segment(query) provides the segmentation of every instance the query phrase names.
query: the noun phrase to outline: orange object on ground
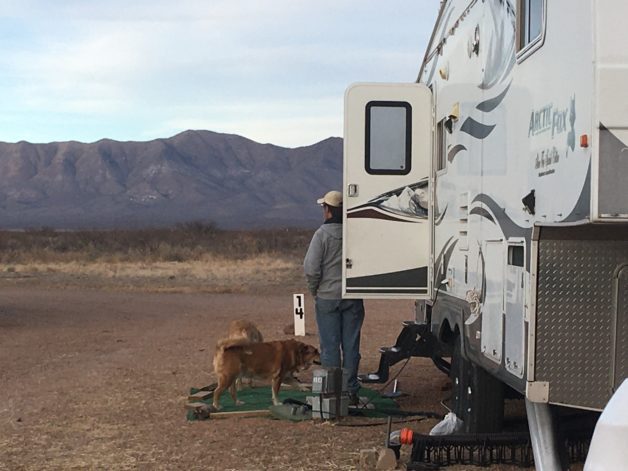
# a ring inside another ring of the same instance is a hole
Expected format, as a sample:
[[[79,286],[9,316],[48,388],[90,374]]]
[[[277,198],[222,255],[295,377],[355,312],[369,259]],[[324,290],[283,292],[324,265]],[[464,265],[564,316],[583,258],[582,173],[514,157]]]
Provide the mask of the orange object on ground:
[[[402,445],[404,444],[408,445],[413,443],[413,432],[411,429],[407,428],[402,428],[400,431],[400,442]]]

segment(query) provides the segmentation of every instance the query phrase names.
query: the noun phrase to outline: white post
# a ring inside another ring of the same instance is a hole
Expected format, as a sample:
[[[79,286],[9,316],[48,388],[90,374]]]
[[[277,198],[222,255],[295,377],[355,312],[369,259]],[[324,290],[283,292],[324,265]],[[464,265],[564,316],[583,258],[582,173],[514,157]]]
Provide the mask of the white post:
[[[294,336],[305,336],[305,328],[304,295],[302,294],[293,294],[294,318]]]

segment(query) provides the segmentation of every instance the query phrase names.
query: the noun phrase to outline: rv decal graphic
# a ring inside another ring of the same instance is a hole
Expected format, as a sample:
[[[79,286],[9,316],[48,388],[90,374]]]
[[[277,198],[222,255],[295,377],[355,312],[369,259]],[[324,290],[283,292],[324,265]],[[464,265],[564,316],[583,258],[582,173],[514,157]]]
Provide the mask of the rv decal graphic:
[[[552,123],[552,111],[553,105],[548,105],[538,110],[534,110],[531,112],[528,136],[535,136],[550,130]]]
[[[467,149],[464,145],[460,144],[458,144],[449,149],[447,160],[451,163],[455,157],[458,153]]]
[[[359,277],[347,278],[347,288],[357,288],[352,292],[368,292],[368,288],[388,288],[390,293],[417,292],[416,286],[427,286],[427,281],[428,271],[426,266],[412,269],[374,275],[370,275]],[[427,290],[419,288],[418,292],[424,292]]]
[[[463,124],[460,131],[466,133],[477,139],[481,140],[486,138],[492,132],[496,125],[485,125],[477,121],[470,117],[468,117]]]
[[[489,196],[485,194],[478,194],[473,200],[471,204],[480,203],[487,207],[489,211],[493,214],[494,220],[499,226],[505,238],[520,237],[526,239],[526,247],[530,247],[532,228],[528,228],[522,227],[515,223],[506,213],[505,209]],[[528,272],[530,265],[530,250],[526,250],[526,265]],[[485,217],[484,213],[477,214],[482,217]]]
[[[482,39],[488,42],[488,45],[484,45],[486,52],[486,60],[483,68],[484,72],[483,78],[479,88],[487,90],[502,82],[510,75],[515,63],[515,32],[516,18],[515,11],[509,0],[490,0],[487,2],[490,19],[486,26],[491,30],[486,34],[482,34]]]
[[[485,194],[479,194],[473,199],[472,203],[480,203],[487,207],[493,215],[495,219],[494,219],[500,227],[505,237],[521,237],[529,239],[532,229],[530,228],[522,227],[516,224],[506,213],[505,209],[503,208],[489,196]]]
[[[443,220],[448,208],[448,206],[446,206],[442,213],[438,214],[435,214],[435,223],[434,221],[435,226],[439,226]]]
[[[487,53],[482,54],[484,61],[482,68],[484,72],[479,88],[487,90],[500,83],[509,75],[515,65],[515,31],[516,17],[514,8],[509,0],[488,0],[490,19],[487,23],[487,31],[479,30],[481,46]],[[448,38],[456,34],[478,0],[472,0],[455,20],[451,18],[454,11],[454,2],[442,2],[437,31],[430,40],[430,45],[419,76],[419,80],[431,84],[438,66],[438,60],[437,55],[441,53],[447,42]],[[478,30],[477,26],[471,28],[474,32]],[[429,72],[424,67],[429,64]]]
[[[361,208],[363,209],[350,210],[347,214],[347,218],[358,218],[377,219],[393,221],[404,222],[419,222],[416,221],[400,218],[382,211],[378,208]]]
[[[486,279],[486,264],[484,255],[482,249],[481,244],[478,242],[479,257],[481,265],[481,278],[482,276],[480,295],[480,301],[482,304],[486,297],[486,288],[487,284]]]
[[[529,137],[539,135],[551,130],[551,138],[566,131],[568,119],[571,130],[568,136],[568,145],[573,151],[575,147],[575,131],[574,127],[576,118],[575,101],[575,95],[570,98],[570,103],[568,107],[563,109],[555,108],[553,104],[547,105],[539,109],[531,111],[528,134]]]
[[[347,213],[347,218],[360,218],[381,219],[402,222],[416,223],[426,220],[428,216],[428,201],[427,188],[428,180],[426,178],[414,184],[396,189],[377,196],[364,204],[348,210]]]
[[[466,291],[465,300],[469,303],[470,315],[465,322],[466,327],[474,324],[477,320],[481,318],[483,304],[486,294],[486,275],[484,255],[480,243],[478,243],[478,259],[481,266],[478,272],[481,273],[481,286],[479,292],[475,286],[471,289]],[[481,329],[481,324],[477,328],[479,333]]]
[[[587,173],[580,195],[572,212],[561,222],[569,222],[580,221],[586,218],[590,213],[590,197],[591,175],[591,163],[589,162]]]
[[[499,106],[507,94],[512,83],[512,80],[501,93],[495,97],[491,98],[480,103],[475,108],[483,112],[487,112],[487,113],[492,111]]]
[[[538,174],[539,176],[543,176],[555,173],[555,168],[550,168],[559,163],[560,159],[560,155],[557,148],[553,145],[552,148],[544,149],[540,151],[537,151],[535,163],[535,169],[540,170]]]
[[[508,0],[481,0],[487,3],[490,19],[485,23],[485,29],[479,30],[480,38],[480,49],[484,51],[481,55],[483,59],[482,69],[483,73],[481,81],[477,86],[481,89],[488,90],[501,83],[509,77],[515,65],[515,38],[516,14],[512,2]],[[432,84],[439,62],[439,58],[450,37],[456,34],[469,15],[478,0],[472,0],[456,19],[451,19],[455,9],[454,2],[447,1],[442,3],[437,26],[430,41],[428,49],[419,73],[418,81]],[[477,25],[470,27],[474,34],[478,29]]]
[[[471,215],[477,215],[486,219],[490,221],[495,224],[496,224],[496,222],[492,215],[485,209],[482,207],[474,207],[470,212]]]
[[[447,286],[442,284],[445,279],[448,266],[455,247],[458,243],[458,239],[454,240],[452,236],[445,244],[443,248],[437,257],[435,267],[437,267],[438,272],[437,272],[435,277],[437,286],[442,290],[447,291]]]
[[[529,127],[528,136],[536,136],[551,131],[551,138],[555,138],[555,135],[563,133],[567,130],[567,119],[570,108],[560,109],[555,109],[553,105],[548,105],[538,110],[533,110],[531,113]]]
[[[568,146],[573,152],[575,148],[575,124],[576,116],[575,99],[575,95],[571,98],[570,105],[570,115],[569,119],[570,125],[570,130],[568,134],[567,140]]]
[[[553,141],[559,136],[566,134],[564,144],[546,144],[542,147],[537,149],[533,154],[534,167],[539,177],[554,174],[562,156],[567,158],[569,154],[569,150],[574,151],[575,147],[575,123],[576,119],[575,102],[575,95],[569,99],[569,106],[565,108],[556,108],[553,104],[547,105],[539,109],[531,111],[528,133],[528,137],[545,135]]]

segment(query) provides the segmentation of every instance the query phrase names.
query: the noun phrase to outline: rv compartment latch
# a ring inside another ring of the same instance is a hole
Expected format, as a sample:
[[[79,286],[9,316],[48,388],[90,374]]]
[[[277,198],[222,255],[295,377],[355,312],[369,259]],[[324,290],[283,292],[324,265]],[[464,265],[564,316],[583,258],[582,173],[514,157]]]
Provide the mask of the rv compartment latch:
[[[356,184],[349,184],[348,187],[348,197],[357,197],[358,195],[358,185]]]
[[[352,260],[348,258],[346,258],[346,267],[347,269],[351,269],[352,267]]]

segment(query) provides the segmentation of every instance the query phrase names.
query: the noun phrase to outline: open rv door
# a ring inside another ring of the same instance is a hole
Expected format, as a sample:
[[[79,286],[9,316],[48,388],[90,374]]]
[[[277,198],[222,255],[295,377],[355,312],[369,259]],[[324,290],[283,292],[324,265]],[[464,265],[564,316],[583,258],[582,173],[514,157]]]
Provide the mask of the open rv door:
[[[423,83],[406,84],[354,84],[347,89],[345,97],[344,150],[344,179],[343,296],[347,298],[399,298],[428,299],[431,294],[431,278],[430,255],[432,237],[429,182],[432,146],[432,93]]]

